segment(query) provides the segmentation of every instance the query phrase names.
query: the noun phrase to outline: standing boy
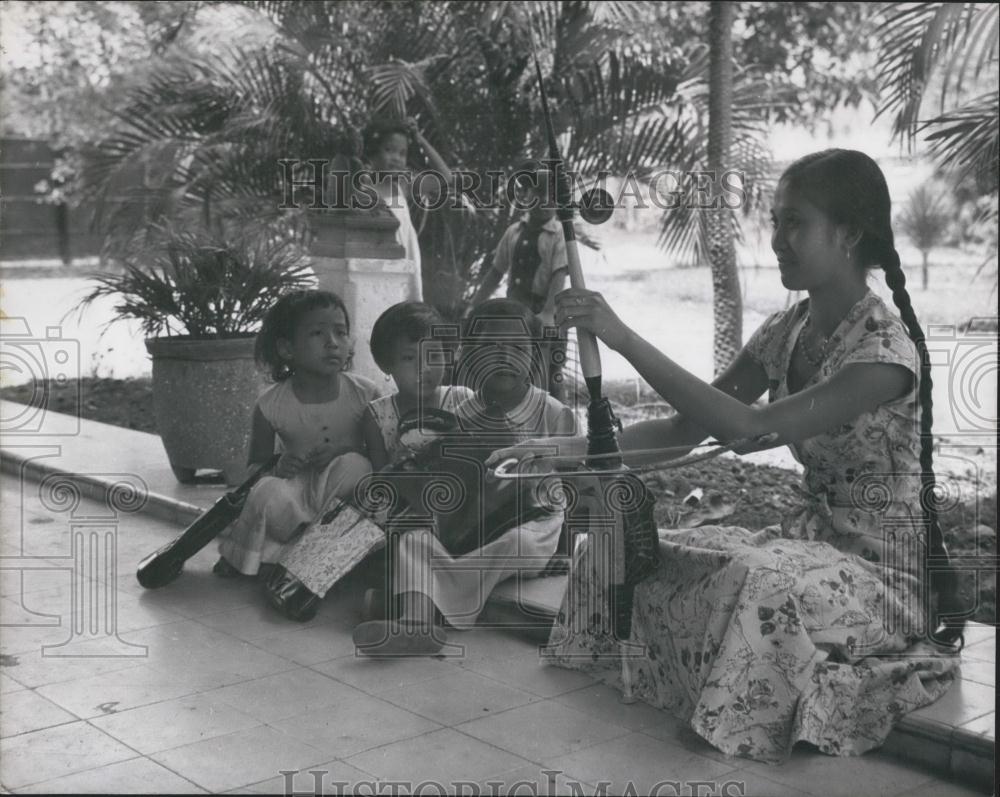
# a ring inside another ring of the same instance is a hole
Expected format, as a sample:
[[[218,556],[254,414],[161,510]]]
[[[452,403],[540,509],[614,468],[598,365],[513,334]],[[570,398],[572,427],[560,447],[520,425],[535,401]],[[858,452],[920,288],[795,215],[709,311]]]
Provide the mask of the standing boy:
[[[550,199],[554,192],[552,176],[540,162],[531,160],[521,165],[516,173],[519,200],[529,209],[521,219],[508,227],[497,246],[492,264],[473,300],[473,304],[479,304],[491,296],[505,275],[509,275],[506,296],[523,304],[536,314],[546,327],[555,327],[554,296],[565,288],[568,271],[565,244],[560,222],[556,218],[555,202]],[[566,358],[566,340],[564,332],[554,338],[547,338],[545,344],[548,369],[548,389],[551,396],[561,400],[563,395],[562,369]]]

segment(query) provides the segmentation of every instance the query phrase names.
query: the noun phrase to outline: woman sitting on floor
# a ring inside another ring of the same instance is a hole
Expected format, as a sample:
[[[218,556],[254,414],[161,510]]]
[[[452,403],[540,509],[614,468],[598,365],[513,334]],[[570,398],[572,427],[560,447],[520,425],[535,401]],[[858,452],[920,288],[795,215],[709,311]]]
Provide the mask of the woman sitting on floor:
[[[903,714],[939,699],[953,679],[962,627],[955,619],[956,587],[953,571],[929,574],[925,553],[946,556],[932,501],[931,381],[923,333],[912,309],[891,228],[890,199],[884,176],[872,159],[855,151],[829,150],[797,160],[782,176],[774,199],[772,244],[785,288],[808,293],[808,299],[767,319],[728,368],[710,386],[682,369],[625,325],[598,293],[571,289],[558,296],[558,323],[588,330],[626,357],[677,413],[673,418],[636,423],[621,435],[628,465],[643,461],[626,453],[659,446],[694,446],[710,435],[727,442],[773,433],[804,465],[802,510],[765,529],[707,526],[662,534],[660,570],[635,588],[630,642],[644,650],[628,668],[636,695],[683,718],[700,735],[723,752],[767,762],[783,761],[798,740],[808,741],[830,754],[858,754],[880,745]],[[589,545],[577,549],[570,582],[551,641],[549,656],[560,666],[595,670],[616,682],[620,676],[620,644],[609,632],[607,590]],[[900,315],[893,314],[866,284],[868,269],[880,266]],[[560,454],[583,454],[585,440],[532,442],[561,447]],[[527,448],[496,451],[488,465],[513,455],[527,459]],[[767,390],[770,403],[758,409],[751,404]],[[936,609],[928,611],[930,588],[938,591]]]

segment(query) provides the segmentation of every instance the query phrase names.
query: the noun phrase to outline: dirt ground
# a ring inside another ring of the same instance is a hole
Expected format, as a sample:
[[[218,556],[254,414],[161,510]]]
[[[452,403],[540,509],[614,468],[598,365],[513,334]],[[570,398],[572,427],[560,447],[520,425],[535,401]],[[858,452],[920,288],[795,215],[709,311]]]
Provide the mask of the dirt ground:
[[[727,456],[688,466],[649,473],[643,478],[657,498],[656,515],[660,527],[680,527],[713,523],[759,528],[780,522],[781,516],[798,505],[793,487],[799,483],[799,474],[789,469],[755,464]],[[40,382],[36,396],[28,384],[0,389],[0,398],[39,405],[44,397],[50,410],[72,413],[79,411],[84,418],[156,434],[150,379],[84,379],[68,381],[62,385]],[[967,501],[942,517],[946,540],[953,555],[995,555],[997,510],[995,488],[991,495],[979,497],[978,516],[980,526],[976,527],[977,509],[974,501]],[[633,383],[610,384],[605,390],[625,424],[648,415],[653,395],[637,394]],[[976,618],[979,622],[996,623],[996,575],[981,580]],[[976,589],[972,575],[965,577],[963,592],[970,606]]]

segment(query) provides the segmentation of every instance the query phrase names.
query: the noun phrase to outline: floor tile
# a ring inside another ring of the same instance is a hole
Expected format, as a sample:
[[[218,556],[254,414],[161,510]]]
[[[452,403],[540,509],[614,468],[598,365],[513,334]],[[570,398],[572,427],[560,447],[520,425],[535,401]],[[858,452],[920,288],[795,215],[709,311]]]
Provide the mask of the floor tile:
[[[371,775],[342,761],[334,761],[310,767],[308,769],[283,775],[260,782],[229,793],[279,794],[326,794],[330,795],[349,794],[377,794],[378,792]]]
[[[183,620],[183,616],[150,600],[144,600],[119,589],[117,603],[117,629],[120,633],[139,630],[150,627]]]
[[[153,761],[141,757],[69,775],[23,788],[19,793],[76,794],[189,794],[206,793],[205,791]]]
[[[742,769],[725,773],[717,778],[720,788],[713,793],[738,795],[742,797],[800,797],[804,794],[800,789],[788,786],[768,778],[756,772]],[[704,790],[700,793],[711,793]]]
[[[322,626],[326,621],[318,617],[307,623],[295,623],[264,602],[262,595],[260,601],[232,610],[203,615],[196,618],[203,624],[242,640],[251,641],[272,636],[298,628]]]
[[[163,702],[93,719],[92,724],[143,754],[147,755],[258,726],[259,721],[219,701],[209,699],[202,694]]]
[[[673,793],[674,785],[657,785],[665,782],[680,784],[680,791],[687,791],[687,784],[693,781],[709,782],[733,769],[733,763],[723,763],[704,758],[643,734],[634,733],[548,759],[554,769],[574,772],[590,783],[610,782],[609,793],[614,794],[649,794],[656,791]],[[721,781],[712,788],[713,793],[721,792]]]
[[[377,695],[400,687],[412,685],[447,676],[453,677],[458,670],[446,660],[427,657],[415,657],[381,660],[357,656],[345,656],[314,665],[312,668],[367,693]]]
[[[0,626],[2,630],[0,637],[0,651],[7,655],[14,655],[41,650],[43,645],[57,644],[69,638],[68,615],[64,616],[47,612],[43,613],[33,610],[24,604],[29,602],[31,595],[26,596],[8,597],[0,599]]]
[[[540,699],[535,696],[472,672],[459,670],[457,674],[424,682],[416,688],[407,686],[381,693],[380,698],[445,725],[453,725],[525,704]]]
[[[44,697],[30,690],[5,694],[0,702],[0,736],[7,737],[77,721],[78,717],[64,710]]]
[[[152,758],[171,770],[213,793],[234,789],[278,777],[282,770],[303,770],[329,759],[317,750],[290,737],[271,727],[259,726],[250,729],[202,741],[154,754]]]
[[[449,784],[456,780],[476,781],[526,766],[529,762],[510,753],[450,729],[441,730],[374,749],[349,758],[348,763],[372,774],[380,780],[406,781],[416,786],[426,781]],[[425,793],[435,793],[428,786]]]
[[[121,635],[129,641],[147,645],[149,650],[149,664],[159,669],[195,678],[202,687],[221,686],[294,668],[293,663],[258,648],[249,643],[209,628],[193,620],[186,620]]]
[[[285,733],[318,749],[328,758],[345,758],[360,752],[440,729],[437,723],[368,695],[361,695],[333,706],[297,715],[282,721],[268,723]]]
[[[54,565],[53,569],[11,570],[0,570],[0,596],[16,598],[21,595],[70,585],[71,571]]]
[[[990,686],[995,686],[996,674],[996,664],[992,661],[987,661],[963,657],[960,668],[961,678],[967,680]]]
[[[989,661],[996,661],[996,633],[982,641],[967,645],[962,652],[962,658],[978,659]]]
[[[6,694],[22,690],[26,688],[11,677],[0,672],[0,694]]]
[[[661,722],[643,727],[640,731],[644,734],[668,743],[673,746],[715,761],[731,763],[734,768],[740,765],[741,761],[723,753],[694,731],[689,724],[664,710]]]
[[[968,787],[951,781],[939,779],[932,779],[915,788],[899,793],[896,797],[980,797],[986,792]]]
[[[188,618],[198,618],[221,612],[226,612],[263,601],[260,585],[256,580],[234,580],[218,578],[208,570],[191,572],[186,564],[185,570],[177,580],[166,586],[155,590],[143,590],[137,593],[138,599],[153,603],[167,610]]]
[[[544,700],[460,725],[456,729],[532,761],[541,762],[627,734],[628,730],[619,725],[604,721],[552,700]]]
[[[621,698],[621,692],[617,689],[602,683],[595,684],[560,695],[554,700],[591,715],[615,723],[631,730],[638,730],[674,721],[673,716],[668,712],[655,708],[644,702],[624,703]]]
[[[3,783],[8,789],[16,790],[25,785],[53,779],[84,770],[91,769],[135,757],[135,752],[88,723],[82,721],[24,734],[3,741]]]
[[[992,711],[995,705],[995,691],[993,687],[966,680],[958,680],[951,684],[945,694],[937,701],[912,713],[910,717],[934,721],[952,726],[957,726],[968,722]]]
[[[992,710],[990,713],[962,725],[958,727],[964,731],[974,734],[982,734],[995,739],[996,717],[996,713]]]
[[[489,660],[515,658],[526,658],[537,660],[540,646],[521,637],[502,630],[477,628],[460,633],[451,633],[448,642],[460,648],[462,654],[458,659],[459,663],[468,660]]]
[[[853,797],[861,794],[896,795],[926,782],[928,774],[876,753],[847,759],[800,748],[795,749],[790,760],[784,764],[772,766],[756,762],[738,763],[743,769],[797,789],[806,794],[822,795],[826,797]]]
[[[301,665],[311,665],[345,656],[354,656],[355,649],[350,630],[341,628],[331,623],[317,627],[295,628],[269,636],[253,640],[252,644],[275,655],[280,656]]]
[[[995,642],[997,634],[997,630],[996,626],[980,623],[969,623],[964,631],[967,647],[984,641],[991,640]]]
[[[147,665],[39,687],[37,691],[52,701],[82,718],[98,717],[193,694],[201,690],[196,683],[182,674],[171,674]]]
[[[470,654],[459,663],[462,667],[542,697],[553,697],[594,683],[594,678],[582,672],[556,667],[543,662],[539,659],[536,646],[532,646],[530,655],[479,656],[470,645]]]
[[[299,668],[221,688],[204,694],[206,698],[223,702],[254,718],[270,724],[283,719],[304,713],[337,705],[365,695],[354,688],[325,676],[310,669]]]
[[[102,673],[113,672],[140,666],[147,663],[146,658],[123,657],[112,655],[48,656],[37,650],[6,657],[1,662],[6,673],[28,688],[34,688],[47,684],[57,683],[81,679]],[[94,652],[92,645],[80,646],[80,653],[87,651]]]
[[[478,793],[490,797],[500,797],[518,795],[593,795],[598,793],[596,786],[573,774],[558,770],[554,767],[534,764],[498,774],[477,782],[472,786],[455,788],[455,794],[474,794]]]

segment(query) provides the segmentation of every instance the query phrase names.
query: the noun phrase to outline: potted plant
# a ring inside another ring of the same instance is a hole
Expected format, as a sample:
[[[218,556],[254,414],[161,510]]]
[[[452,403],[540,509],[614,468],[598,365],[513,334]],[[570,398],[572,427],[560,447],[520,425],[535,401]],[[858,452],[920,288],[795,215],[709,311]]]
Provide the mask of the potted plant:
[[[284,292],[309,287],[314,281],[307,255],[293,239],[271,228],[228,235],[203,230],[183,231],[168,227],[154,227],[141,246],[126,250],[114,271],[94,276],[96,286],[79,302],[81,310],[100,297],[116,298],[113,320],[134,319],[140,321],[153,364],[154,417],[172,469],[179,482],[191,483],[200,469],[222,470],[229,485],[238,483],[245,470],[252,408],[264,382],[254,363],[254,336],[265,313]]]

